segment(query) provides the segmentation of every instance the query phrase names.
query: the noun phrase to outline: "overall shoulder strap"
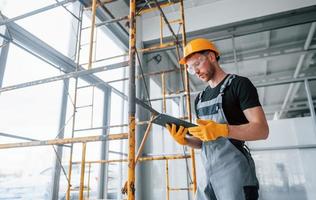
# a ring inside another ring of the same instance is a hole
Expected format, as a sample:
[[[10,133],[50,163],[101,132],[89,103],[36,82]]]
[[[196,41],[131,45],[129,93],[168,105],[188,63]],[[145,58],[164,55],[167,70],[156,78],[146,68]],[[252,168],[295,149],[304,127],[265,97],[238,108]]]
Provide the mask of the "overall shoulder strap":
[[[236,76],[235,74],[229,74],[228,76],[222,85],[220,89],[220,94],[224,94],[223,93],[226,88],[226,87],[230,85],[232,81]]]

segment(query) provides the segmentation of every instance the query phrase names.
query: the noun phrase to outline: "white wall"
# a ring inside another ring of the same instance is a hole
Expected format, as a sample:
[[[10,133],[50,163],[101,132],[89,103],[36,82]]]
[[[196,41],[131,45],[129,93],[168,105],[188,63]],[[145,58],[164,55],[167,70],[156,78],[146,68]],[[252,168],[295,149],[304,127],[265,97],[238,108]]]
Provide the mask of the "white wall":
[[[316,135],[311,117],[304,117],[302,118],[295,118],[276,120],[272,120],[268,122],[269,126],[270,132],[268,139],[259,141],[249,142],[249,147],[252,148],[276,147],[281,147],[297,145],[305,145],[316,144]]]
[[[291,147],[309,145],[316,145],[316,134],[311,116],[302,118],[285,119],[273,121],[269,121],[270,133],[269,138],[263,141],[249,142],[249,147],[253,149],[252,154],[256,164],[257,174],[260,184],[260,192],[261,200],[294,200],[298,199],[303,200],[311,200],[316,199],[316,192],[314,188],[316,187],[316,176],[314,172],[316,162],[315,158],[316,148],[303,148],[297,149],[293,148],[277,149],[279,147]],[[274,147],[276,150],[266,150]]]

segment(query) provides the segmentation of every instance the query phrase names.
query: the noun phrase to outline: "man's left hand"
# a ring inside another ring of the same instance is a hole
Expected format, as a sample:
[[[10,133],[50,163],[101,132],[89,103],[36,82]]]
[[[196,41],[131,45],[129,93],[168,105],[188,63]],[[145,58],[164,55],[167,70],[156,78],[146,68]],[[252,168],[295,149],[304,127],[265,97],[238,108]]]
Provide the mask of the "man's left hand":
[[[202,140],[203,141],[211,141],[215,140],[219,137],[227,137],[228,135],[228,128],[227,124],[220,124],[215,122],[211,120],[207,120],[197,119],[197,121],[196,121],[198,125],[199,126],[195,127],[188,128],[188,130],[193,136]]]

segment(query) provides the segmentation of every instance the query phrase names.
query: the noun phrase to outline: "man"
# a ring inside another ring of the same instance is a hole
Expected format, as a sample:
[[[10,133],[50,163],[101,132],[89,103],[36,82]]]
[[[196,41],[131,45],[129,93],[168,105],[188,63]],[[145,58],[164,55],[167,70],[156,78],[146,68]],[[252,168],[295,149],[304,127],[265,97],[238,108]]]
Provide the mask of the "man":
[[[205,175],[199,183],[196,195],[196,200],[254,200],[258,199],[258,192],[259,186],[255,171],[255,167],[254,162],[247,147],[245,146],[244,141],[250,141],[264,139],[268,137],[269,130],[266,119],[258,98],[257,90],[247,78],[231,74],[226,74],[221,68],[218,62],[220,57],[220,53],[213,43],[203,38],[198,38],[188,43],[184,49],[184,57],[180,60],[180,64],[187,64],[189,73],[194,74],[203,81],[209,84],[198,96],[195,101],[195,109],[197,117],[197,126],[192,128],[176,127],[175,124],[167,125],[167,128],[174,139],[181,145],[188,145],[194,148],[201,148],[201,157],[202,163],[205,169]],[[192,136],[186,135],[188,131]]]

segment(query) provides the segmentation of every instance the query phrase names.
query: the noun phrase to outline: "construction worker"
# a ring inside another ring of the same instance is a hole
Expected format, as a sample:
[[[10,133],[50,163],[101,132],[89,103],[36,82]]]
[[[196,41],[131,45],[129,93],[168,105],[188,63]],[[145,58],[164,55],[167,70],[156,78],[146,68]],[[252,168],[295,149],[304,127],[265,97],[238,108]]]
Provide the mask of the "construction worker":
[[[264,139],[268,137],[269,130],[264,113],[258,98],[257,90],[248,78],[232,74],[228,74],[219,66],[220,53],[213,43],[206,39],[199,38],[193,40],[186,45],[184,49],[184,57],[180,60],[180,64],[187,64],[187,69],[190,74],[194,74],[200,79],[208,84],[206,88],[198,95],[195,101],[195,109],[197,118],[196,122],[198,126],[190,128],[178,127],[174,124],[167,125],[166,127],[175,141],[182,145],[188,145],[194,148],[201,148],[201,159],[205,170],[205,174],[199,182],[197,191],[195,196],[197,200],[257,200],[259,185],[255,171],[255,165],[248,148],[245,146],[244,141],[250,141]],[[187,135],[188,131],[192,136]]]

